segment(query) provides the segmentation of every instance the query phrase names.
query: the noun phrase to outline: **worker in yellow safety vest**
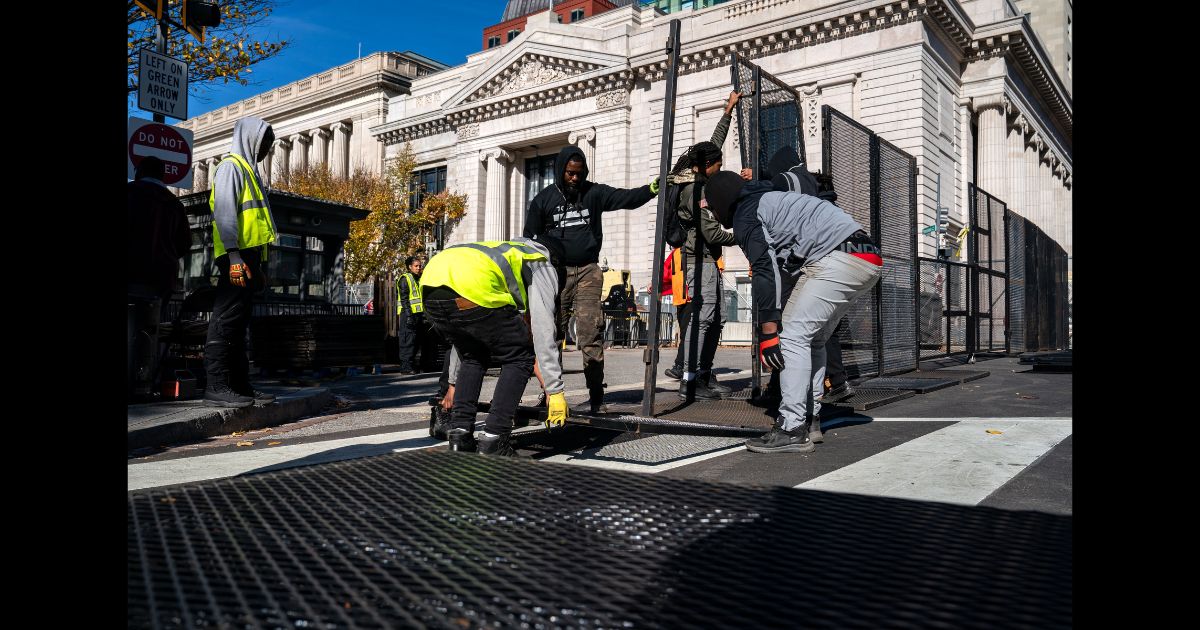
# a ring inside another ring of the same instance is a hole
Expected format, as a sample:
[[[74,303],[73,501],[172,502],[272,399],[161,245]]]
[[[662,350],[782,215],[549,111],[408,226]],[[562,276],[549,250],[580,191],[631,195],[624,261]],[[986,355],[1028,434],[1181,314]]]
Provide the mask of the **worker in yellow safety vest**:
[[[209,206],[212,213],[214,260],[219,271],[212,312],[204,351],[206,378],[205,403],[210,406],[241,407],[274,401],[274,395],[255,391],[249,381],[249,365],[246,353],[246,334],[252,311],[253,296],[265,287],[264,263],[268,244],[276,239],[276,230],[257,164],[266,158],[275,138],[271,125],[258,118],[247,115],[235,124],[230,152],[217,166],[212,176]]]
[[[405,270],[397,281],[397,313],[399,318],[398,335],[400,371],[404,374],[414,374],[418,372],[417,354],[424,344],[426,326],[419,280],[422,274],[423,260],[416,256],[408,256],[405,260]]]
[[[447,248],[430,259],[420,279],[426,316],[434,329],[449,339],[460,359],[447,438],[453,451],[476,451],[488,455],[519,456],[511,441],[513,416],[534,368],[535,355],[545,384],[549,425],[563,425],[568,415],[561,365],[555,338],[556,302],[564,280],[562,243],[544,233],[531,238],[458,244]],[[483,377],[489,364],[500,364],[501,370],[482,435],[476,440],[473,429]]]

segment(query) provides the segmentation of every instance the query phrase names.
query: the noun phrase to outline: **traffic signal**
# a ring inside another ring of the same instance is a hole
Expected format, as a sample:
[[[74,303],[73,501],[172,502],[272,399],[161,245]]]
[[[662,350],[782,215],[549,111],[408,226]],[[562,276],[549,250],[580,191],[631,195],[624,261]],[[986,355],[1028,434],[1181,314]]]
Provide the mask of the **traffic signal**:
[[[215,0],[185,0],[181,12],[181,21],[186,31],[203,43],[205,36],[205,27],[214,27],[220,25],[220,6]],[[135,0],[139,3],[145,0]]]
[[[162,19],[164,10],[168,0],[135,0],[136,4],[149,14],[153,16],[156,21]]]
[[[937,224],[938,232],[944,233],[948,230],[949,226],[948,207],[939,207],[937,210]]]

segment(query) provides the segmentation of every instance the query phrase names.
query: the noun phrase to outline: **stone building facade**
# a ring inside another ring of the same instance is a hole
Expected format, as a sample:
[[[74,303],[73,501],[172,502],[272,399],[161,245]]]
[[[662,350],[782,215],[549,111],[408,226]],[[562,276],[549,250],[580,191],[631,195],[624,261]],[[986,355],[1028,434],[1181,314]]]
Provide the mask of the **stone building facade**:
[[[182,192],[196,192],[210,189],[210,172],[229,150],[233,127],[237,120],[250,114],[271,123],[276,135],[275,145],[265,164],[264,177],[270,181],[289,166],[328,164],[334,173],[346,175],[359,168],[380,173],[384,163],[384,145],[367,131],[386,119],[389,100],[408,91],[413,81],[447,68],[444,64],[410,52],[378,52],[179,123],[194,132],[192,189]]]
[[[522,232],[527,204],[548,181],[544,160],[569,144],[578,145],[588,157],[592,180],[624,188],[643,184],[657,174],[665,96],[666,45],[669,19],[680,18],[682,47],[675,118],[673,159],[689,146],[710,136],[731,86],[729,54],[735,50],[805,95],[802,112],[807,158],[814,169],[821,165],[820,106],[831,105],[916,157],[919,170],[918,225],[934,224],[939,200],[959,226],[967,222],[967,183],[974,183],[1003,200],[1071,251],[1072,99],[1030,23],[1012,0],[742,0],[670,15],[639,5],[620,7],[575,23],[561,24],[552,11],[530,15],[525,30],[507,45],[469,55],[466,63],[413,81],[410,93],[395,95],[387,105],[387,121],[368,128],[390,157],[411,142],[421,169],[446,168],[447,187],[469,195],[468,213],[449,240],[453,242],[507,238]],[[635,288],[647,287],[652,271],[655,201],[641,208],[604,215],[604,256],[611,267],[631,270]],[[726,283],[732,288],[747,276],[747,262],[736,247],[727,249]],[[726,170],[739,170],[738,133],[733,128],[724,148]],[[934,256],[937,243],[922,238],[921,255]]]

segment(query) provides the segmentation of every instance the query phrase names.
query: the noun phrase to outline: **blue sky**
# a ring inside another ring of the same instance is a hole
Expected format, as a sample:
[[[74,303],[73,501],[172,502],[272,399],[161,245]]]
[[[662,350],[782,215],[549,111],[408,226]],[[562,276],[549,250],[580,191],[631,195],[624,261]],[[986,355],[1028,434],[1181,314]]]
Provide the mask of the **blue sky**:
[[[463,64],[467,55],[481,50],[483,28],[499,22],[505,6],[504,0],[342,0],[279,0],[273,13],[257,31],[258,39],[289,39],[292,44],[275,58],[253,66],[249,86],[233,83],[205,86],[202,93],[189,95],[188,115],[193,117],[348,62],[357,58],[360,42],[363,55],[381,51],[412,51],[452,66]],[[136,108],[136,95],[128,109],[131,116],[150,120],[152,113]],[[173,118],[167,124],[178,123]]]

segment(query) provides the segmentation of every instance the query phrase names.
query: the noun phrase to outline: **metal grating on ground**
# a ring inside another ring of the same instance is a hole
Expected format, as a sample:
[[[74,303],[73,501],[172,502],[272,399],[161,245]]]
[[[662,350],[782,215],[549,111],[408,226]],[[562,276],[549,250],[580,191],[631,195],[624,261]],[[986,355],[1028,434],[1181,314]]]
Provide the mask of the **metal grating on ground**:
[[[861,384],[865,388],[904,390],[911,390],[917,393],[927,393],[956,385],[960,383],[959,379],[932,378],[880,377],[868,380]]]
[[[859,411],[863,411],[908,398],[916,395],[913,391],[901,389],[876,389],[862,387],[864,388],[855,388],[852,396],[832,402],[822,403],[822,417],[827,417],[826,408],[831,407],[842,407]]]
[[[990,371],[982,370],[962,370],[956,369],[950,370],[941,369],[937,370],[916,370],[895,375],[894,376],[900,378],[919,378],[952,379],[959,383],[964,383],[984,378],[990,375]]]
[[[202,627],[375,628],[416,627],[770,627],[815,626],[1068,627],[1072,625],[1073,545],[1071,516],[780,488],[766,489],[461,453],[415,451],[129,493],[127,517],[127,626],[133,628]],[[814,523],[853,523],[798,549],[785,543]],[[819,605],[797,606],[795,598],[769,595],[809,591],[817,584]]]

